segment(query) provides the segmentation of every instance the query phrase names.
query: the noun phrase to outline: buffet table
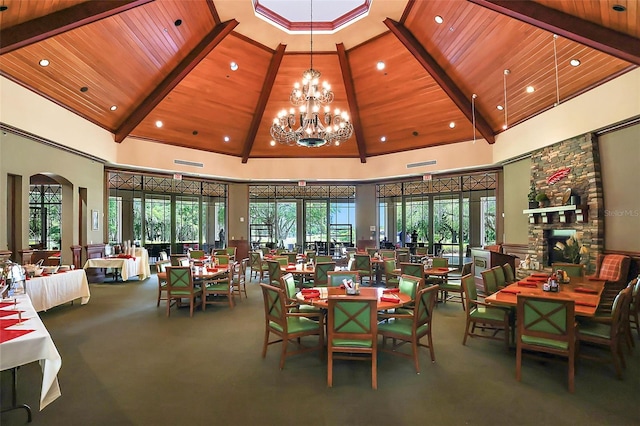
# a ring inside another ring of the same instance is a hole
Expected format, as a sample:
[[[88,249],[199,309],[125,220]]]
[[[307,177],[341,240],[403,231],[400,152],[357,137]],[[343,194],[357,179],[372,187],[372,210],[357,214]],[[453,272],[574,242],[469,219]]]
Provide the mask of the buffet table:
[[[87,277],[84,269],[66,271],[50,275],[31,278],[26,281],[25,288],[26,292],[29,296],[34,307],[37,312],[44,311],[51,308],[77,299],[81,299],[81,304],[85,304],[89,302],[90,294]]]
[[[87,260],[83,268],[111,268],[120,270],[120,275],[123,281],[127,281],[130,277],[137,276],[141,280],[148,278],[151,276],[148,258],[148,251],[144,248],[136,248],[134,256],[126,256],[118,255],[121,257],[116,256],[103,258],[95,258]]]
[[[0,354],[0,370],[9,370],[36,361],[40,362],[43,376],[40,399],[40,411],[61,395],[57,377],[62,364],[61,358],[50,335],[38,315],[27,294],[15,297],[17,304],[13,305],[14,299],[4,299],[0,304]]]

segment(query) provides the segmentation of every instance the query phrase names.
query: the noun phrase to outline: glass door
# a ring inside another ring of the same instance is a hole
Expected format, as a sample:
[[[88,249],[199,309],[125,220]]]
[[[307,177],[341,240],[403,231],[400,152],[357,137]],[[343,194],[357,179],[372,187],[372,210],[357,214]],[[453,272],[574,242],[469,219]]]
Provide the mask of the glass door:
[[[433,219],[434,223],[433,234],[433,246],[434,254],[448,258],[450,266],[457,266],[461,265],[462,249],[460,219],[460,198],[459,194],[451,194],[434,197],[433,206]]]
[[[328,203],[325,201],[305,201],[305,246],[314,245],[318,254],[328,255],[328,248],[327,244],[328,236],[327,222],[328,214]]]

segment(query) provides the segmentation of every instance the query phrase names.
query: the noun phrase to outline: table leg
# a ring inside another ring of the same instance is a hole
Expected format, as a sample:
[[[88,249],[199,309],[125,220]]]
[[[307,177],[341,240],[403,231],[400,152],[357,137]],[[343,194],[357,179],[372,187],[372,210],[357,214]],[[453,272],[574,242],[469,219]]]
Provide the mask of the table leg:
[[[11,369],[12,375],[12,406],[8,408],[3,408],[0,412],[4,413],[18,409],[24,409],[27,411],[28,419],[29,424],[32,420],[31,408],[26,404],[17,405],[17,369],[20,367],[15,367]]]

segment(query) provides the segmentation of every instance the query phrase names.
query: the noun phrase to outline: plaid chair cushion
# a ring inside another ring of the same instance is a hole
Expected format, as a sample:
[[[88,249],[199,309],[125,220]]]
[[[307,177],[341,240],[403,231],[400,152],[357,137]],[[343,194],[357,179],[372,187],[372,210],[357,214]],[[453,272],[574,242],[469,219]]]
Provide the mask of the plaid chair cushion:
[[[609,254],[604,257],[601,264],[599,273],[598,278],[609,281],[617,281],[620,279],[621,267],[622,263],[626,256],[622,255]]]

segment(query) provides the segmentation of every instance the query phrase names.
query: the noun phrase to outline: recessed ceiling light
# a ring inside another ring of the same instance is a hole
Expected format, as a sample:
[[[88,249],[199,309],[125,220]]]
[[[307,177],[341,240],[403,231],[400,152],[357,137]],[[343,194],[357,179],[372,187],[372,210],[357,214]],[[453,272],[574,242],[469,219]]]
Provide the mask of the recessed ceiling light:
[[[455,128],[456,125],[455,122],[451,122],[450,121],[449,126],[451,129]]]
[[[383,70],[385,67],[385,63],[382,61],[378,61],[376,65],[376,68],[379,70]]]
[[[111,111],[115,111],[117,110],[117,106],[116,105],[112,105],[110,108]]]
[[[570,61],[570,65],[574,67],[576,67],[580,65],[581,63],[582,62],[578,59],[571,59]]]
[[[231,62],[230,64],[230,68],[233,72],[234,71],[238,70],[239,67],[237,63],[235,62]]]
[[[507,129],[507,125],[505,123],[502,127],[503,130],[506,130]]]
[[[80,88],[80,91],[83,92],[83,93],[88,91],[89,89],[88,87],[84,86]]]
[[[384,143],[385,141],[386,143],[386,136],[382,136],[381,138],[380,136],[380,142]]]
[[[0,6],[0,12],[3,12],[7,10],[8,8],[8,6],[7,6],[3,4],[3,5]]]
[[[612,6],[612,9],[617,12],[622,12],[626,11],[626,7],[622,5],[617,4]]]
[[[49,65],[50,64],[49,60],[45,59],[41,59],[39,62],[39,65],[43,67],[45,67]]]
[[[163,122],[159,120],[158,119],[155,123],[155,125],[157,128],[161,128],[163,126]]]
[[[528,86],[526,89],[526,92],[529,93],[533,93],[535,90],[536,89],[532,86]]]
[[[277,143],[273,140],[271,140],[270,143],[271,146],[275,146],[276,144]]]
[[[182,20],[180,19],[176,19],[178,20],[174,21],[174,25],[177,27],[178,27],[182,24]]]
[[[436,15],[434,19],[437,24],[441,24],[445,21],[444,20],[440,15]]]
[[[335,146],[340,146],[340,141],[335,141],[335,145],[334,143]]]
[[[230,140],[231,139],[227,136],[226,136],[223,138],[225,143],[229,142]]]
[[[496,108],[501,111],[505,108],[501,105],[497,105],[497,106]]]

